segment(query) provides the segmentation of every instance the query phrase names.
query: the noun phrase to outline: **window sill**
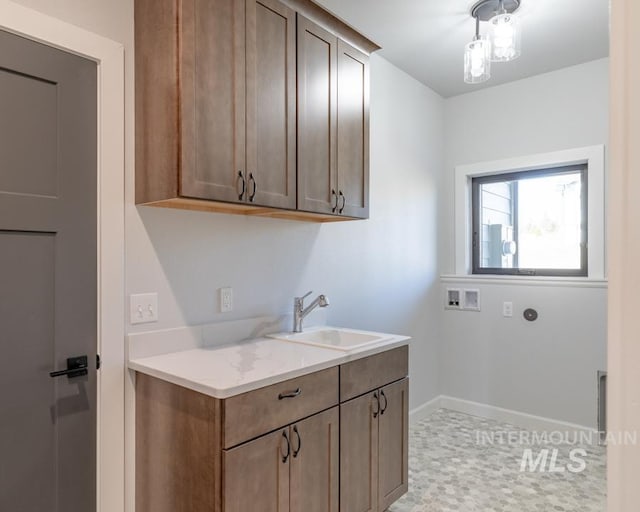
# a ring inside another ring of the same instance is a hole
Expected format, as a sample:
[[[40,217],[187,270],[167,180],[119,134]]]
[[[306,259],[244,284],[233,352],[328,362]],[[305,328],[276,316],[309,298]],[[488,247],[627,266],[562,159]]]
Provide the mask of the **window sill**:
[[[493,275],[467,274],[463,275],[457,274],[444,274],[439,277],[443,283],[464,283],[487,284],[509,285],[524,286],[545,286],[589,288],[608,288],[608,279],[599,279],[584,277],[566,277],[544,276],[525,276],[503,275]]]

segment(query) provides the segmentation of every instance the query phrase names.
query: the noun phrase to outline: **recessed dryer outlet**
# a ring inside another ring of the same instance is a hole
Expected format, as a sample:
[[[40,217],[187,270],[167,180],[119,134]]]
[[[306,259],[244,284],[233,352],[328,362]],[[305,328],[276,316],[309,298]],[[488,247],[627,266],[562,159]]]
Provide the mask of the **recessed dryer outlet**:
[[[465,310],[480,311],[480,289],[464,289],[464,300],[463,307]]]
[[[446,292],[445,305],[445,309],[461,309],[462,299],[461,295],[462,295],[461,289],[455,288],[447,288]]]

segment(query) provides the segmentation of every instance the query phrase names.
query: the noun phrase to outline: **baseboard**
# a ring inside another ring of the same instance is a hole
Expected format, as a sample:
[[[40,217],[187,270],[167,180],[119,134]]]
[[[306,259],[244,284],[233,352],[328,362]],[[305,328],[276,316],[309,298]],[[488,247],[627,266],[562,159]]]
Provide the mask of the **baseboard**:
[[[413,409],[409,413],[409,424],[413,424],[429,417],[432,413],[441,408],[441,396],[437,396],[431,400]]]
[[[595,433],[596,429],[585,426],[533,415],[517,411],[442,395],[435,400],[439,400],[439,407],[467,414],[503,422],[529,430],[543,432],[562,431]],[[424,407],[434,401],[434,399],[423,406]]]

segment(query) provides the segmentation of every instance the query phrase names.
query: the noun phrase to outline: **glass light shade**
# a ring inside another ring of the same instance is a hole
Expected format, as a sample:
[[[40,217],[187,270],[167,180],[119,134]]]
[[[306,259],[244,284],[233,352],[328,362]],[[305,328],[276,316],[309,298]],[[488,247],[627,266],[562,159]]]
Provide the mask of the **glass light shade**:
[[[491,46],[488,40],[484,39],[476,39],[466,45],[464,57],[464,82],[471,84],[480,83],[486,81],[490,78],[490,74],[491,60],[490,61]]]
[[[494,62],[505,62],[513,60],[519,57],[521,53],[521,29],[518,17],[508,13],[495,15],[489,22],[489,39],[491,43],[491,60]]]

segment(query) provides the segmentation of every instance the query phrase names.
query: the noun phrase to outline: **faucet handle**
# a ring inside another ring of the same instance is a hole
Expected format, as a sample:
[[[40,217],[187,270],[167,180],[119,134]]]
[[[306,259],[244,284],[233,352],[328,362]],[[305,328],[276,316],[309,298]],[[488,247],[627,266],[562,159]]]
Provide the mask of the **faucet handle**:
[[[314,292],[312,291],[310,291],[304,295],[300,297],[296,297],[296,301],[297,300],[301,302],[302,302]]]

